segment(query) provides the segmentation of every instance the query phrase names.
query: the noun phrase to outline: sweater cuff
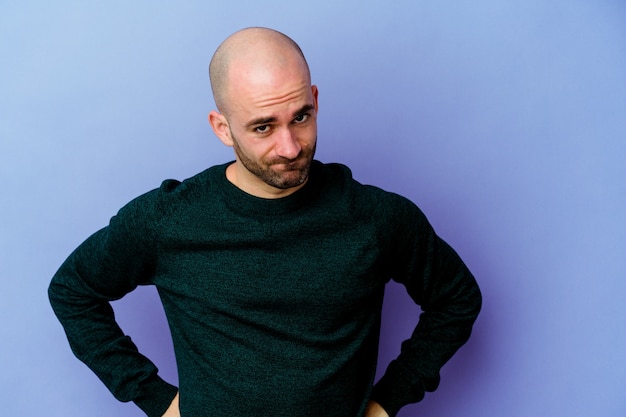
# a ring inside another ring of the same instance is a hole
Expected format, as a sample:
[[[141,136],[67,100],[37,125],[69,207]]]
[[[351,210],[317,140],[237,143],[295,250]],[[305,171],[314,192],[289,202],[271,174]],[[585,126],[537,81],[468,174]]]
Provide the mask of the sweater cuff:
[[[374,386],[371,395],[371,399],[379,403],[391,417],[395,417],[401,408],[405,405],[421,401],[424,397],[426,391],[435,391],[439,382],[439,378],[433,378],[430,384],[425,384],[426,380],[420,379],[416,380],[415,376],[405,375],[408,371],[398,366],[393,361],[383,376]]]
[[[166,382],[158,376],[154,376],[154,377],[142,383],[141,390],[138,396],[133,401],[141,410],[145,412],[148,417],[162,417],[165,412],[171,404],[178,391],[176,387]]]
[[[380,404],[390,417],[395,417],[404,404],[396,397],[402,393],[398,392],[403,389],[409,389],[406,387],[394,387],[389,377],[385,375],[376,383],[372,390],[371,399]]]

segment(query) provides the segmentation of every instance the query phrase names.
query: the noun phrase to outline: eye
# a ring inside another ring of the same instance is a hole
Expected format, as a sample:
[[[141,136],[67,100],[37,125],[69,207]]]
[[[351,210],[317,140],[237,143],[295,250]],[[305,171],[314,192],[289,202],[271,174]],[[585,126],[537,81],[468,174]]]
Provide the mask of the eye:
[[[262,125],[254,128],[255,132],[263,134],[264,133],[268,133],[270,129],[270,126],[268,125]]]
[[[293,119],[294,123],[302,123],[308,120],[309,115],[308,113],[304,113],[297,116]]]

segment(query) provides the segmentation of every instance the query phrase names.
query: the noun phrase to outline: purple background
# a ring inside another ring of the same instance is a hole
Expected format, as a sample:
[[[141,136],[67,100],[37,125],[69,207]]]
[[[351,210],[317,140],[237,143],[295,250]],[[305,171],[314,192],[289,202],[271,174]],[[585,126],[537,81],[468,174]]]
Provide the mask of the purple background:
[[[0,414],[20,416],[142,416],[135,406],[117,403],[86,367],[74,359],[47,302],[46,290],[50,277],[73,248],[108,221],[121,205],[167,178],[184,178],[233,156],[212,134],[205,117],[213,107],[206,67],[220,40],[239,28],[255,25],[276,27],[293,37],[304,49],[320,92],[318,159],[348,163],[358,179],[405,195],[420,205],[440,234],[460,253],[479,280],[486,300],[472,339],[444,369],[442,387],[419,404],[404,408],[400,416],[463,417],[594,416],[617,417],[626,415],[626,278],[626,3],[615,0],[396,2],[344,1],[304,3],[289,1],[144,1],[21,1],[0,4],[0,275],[1,279]],[[175,381],[175,366],[167,327],[154,288],[145,288],[114,304],[121,324],[145,353],[155,360],[168,380]],[[418,312],[398,286],[390,286],[385,306],[380,369],[399,351],[399,342],[410,334]]]

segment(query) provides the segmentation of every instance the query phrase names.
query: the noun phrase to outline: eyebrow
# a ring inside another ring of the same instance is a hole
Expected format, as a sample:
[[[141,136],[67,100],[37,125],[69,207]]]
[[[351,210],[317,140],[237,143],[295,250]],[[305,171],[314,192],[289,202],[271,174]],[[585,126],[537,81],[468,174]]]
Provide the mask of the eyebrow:
[[[254,126],[258,126],[273,123],[277,121],[277,118],[273,116],[263,117],[258,118],[246,123],[245,127],[250,128]],[[299,115],[310,112],[316,107],[312,104],[306,104],[293,113],[293,118]]]

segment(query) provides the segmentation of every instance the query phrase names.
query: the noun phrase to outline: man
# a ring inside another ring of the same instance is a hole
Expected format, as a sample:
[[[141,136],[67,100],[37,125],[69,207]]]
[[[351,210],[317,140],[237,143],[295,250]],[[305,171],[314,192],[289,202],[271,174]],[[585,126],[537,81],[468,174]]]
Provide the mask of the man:
[[[173,180],[125,205],[107,226],[93,235],[71,254],[53,278],[49,291],[51,302],[66,331],[74,353],[96,373],[119,400],[135,402],[148,416],[185,417],[224,416],[394,416],[403,405],[417,401],[438,386],[440,368],[468,338],[482,300],[474,278],[453,250],[436,235],[419,209],[403,197],[355,182],[345,166],[314,161],[317,134],[318,88],[312,85],[308,66],[299,47],[284,34],[265,28],[247,28],[232,35],[221,44],[210,63],[211,83],[218,111],[209,113],[209,122],[222,143],[235,149],[235,162],[211,168],[181,183]],[[176,352],[180,386],[176,388],[162,380],[152,362],[140,354],[116,324],[109,302],[144,284],[156,285],[168,318]],[[402,283],[423,312],[412,338],[403,343],[401,355],[390,364],[382,379],[374,384],[384,284],[391,278]]]

